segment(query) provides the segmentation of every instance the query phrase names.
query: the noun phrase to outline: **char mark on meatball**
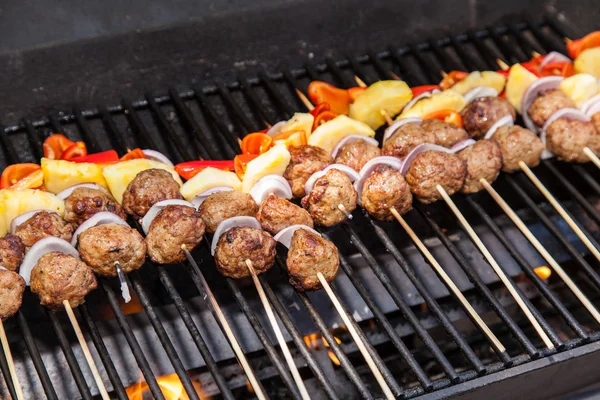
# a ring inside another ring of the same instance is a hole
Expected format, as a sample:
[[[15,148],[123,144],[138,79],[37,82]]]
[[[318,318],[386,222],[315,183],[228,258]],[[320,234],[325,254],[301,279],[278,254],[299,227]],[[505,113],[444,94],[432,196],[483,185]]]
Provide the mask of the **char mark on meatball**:
[[[137,219],[143,218],[152,206],[161,201],[171,199],[182,199],[179,183],[175,180],[170,172],[162,169],[149,169],[140,172],[136,176],[129,184],[123,194],[123,207],[126,213],[131,215]]]
[[[264,273],[272,267],[275,261],[276,249],[276,243],[272,236],[260,229],[245,227],[234,227],[223,234],[218,241],[214,256],[217,269],[225,276],[231,278],[238,279],[250,276],[250,272],[245,260],[250,260],[254,269],[257,274]]]
[[[114,198],[107,190],[81,187],[74,190],[70,196],[65,199],[65,214],[64,219],[69,222],[79,225],[97,213],[102,212],[110,212],[118,216],[123,219],[126,219],[126,215],[123,209]]]
[[[468,132],[469,136],[477,140],[482,138],[492,126],[496,122],[503,117],[510,115],[513,121],[516,119],[516,112],[513,106],[505,99],[499,97],[487,96],[474,99],[464,108],[461,114],[465,130]]]
[[[330,154],[321,148],[309,145],[301,145],[290,149],[290,153],[291,159],[283,175],[288,181],[292,189],[294,197],[299,198],[305,195],[304,191],[304,187],[309,177],[314,173],[333,163],[333,160]]]
[[[68,223],[58,214],[54,212],[40,211],[34,215],[22,224],[18,226],[15,231],[15,235],[20,237],[27,250],[40,240],[50,236],[57,237],[70,242],[75,228],[74,224]]]

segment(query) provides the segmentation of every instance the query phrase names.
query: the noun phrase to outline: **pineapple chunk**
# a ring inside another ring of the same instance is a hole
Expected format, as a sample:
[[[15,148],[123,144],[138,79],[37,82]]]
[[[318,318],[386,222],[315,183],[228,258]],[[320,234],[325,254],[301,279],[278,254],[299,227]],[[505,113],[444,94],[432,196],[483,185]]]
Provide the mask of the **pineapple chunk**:
[[[52,193],[58,193],[63,190],[74,185],[82,183],[96,183],[104,186],[108,186],[102,174],[102,167],[96,164],[90,163],[77,163],[61,160],[53,160],[42,157],[41,164],[44,176],[44,183],[47,190]]]
[[[585,49],[574,61],[574,68],[577,73],[584,73],[589,74],[593,76],[598,79],[600,79],[600,47]]]
[[[308,140],[308,144],[322,148],[330,153],[337,144],[346,136],[354,134],[364,135],[370,137],[374,137],[376,132],[366,124],[348,117],[344,115],[340,115],[335,118],[320,125],[312,134]]]
[[[281,133],[294,130],[303,130],[306,134],[307,139],[312,132],[312,128],[314,120],[313,114],[305,113],[295,113],[292,118],[285,123],[282,127],[280,131]]]
[[[413,95],[411,90],[406,83],[402,81],[393,80],[391,81],[380,81],[373,84],[366,89],[350,106],[348,117],[362,122],[374,129],[381,127],[386,121],[384,115],[382,115],[382,110],[392,117],[398,114],[407,103],[412,99]]]
[[[454,91],[450,90],[446,90],[435,94],[428,98],[421,100],[408,110],[402,113],[397,119],[408,117],[423,117],[434,112],[444,110],[451,110],[459,112],[465,107],[466,102],[462,96]]]
[[[595,77],[588,74],[577,74],[563,80],[560,85],[560,89],[568,95],[577,105],[579,107],[587,100],[600,92],[600,87]]]
[[[112,194],[119,203],[122,203],[123,194],[129,184],[136,176],[140,172],[149,169],[163,169],[171,173],[176,182],[181,186],[182,182],[179,176],[173,167],[150,159],[134,159],[132,160],[124,161],[109,165],[104,168],[103,175]]]
[[[38,190],[29,189],[19,190],[7,190],[0,190],[0,237],[4,236],[9,230],[12,219],[26,212],[43,209],[55,211],[62,215],[64,214],[64,201],[51,193]]]
[[[510,69],[506,85],[505,97],[510,104],[521,114],[521,107],[522,99],[528,87],[538,79],[535,75],[520,64],[515,64]]]
[[[181,186],[181,194],[186,200],[191,201],[199,194],[209,189],[220,186],[227,186],[231,187],[235,190],[241,190],[241,182],[234,172],[226,171],[210,167],[208,167],[201,171]]]
[[[471,90],[480,86],[490,87],[496,89],[499,94],[504,90],[506,79],[502,74],[492,71],[476,71],[471,73],[464,79],[460,81],[451,87],[452,90],[462,95],[464,95]]]
[[[269,150],[251,161],[247,165],[242,184],[242,192],[249,193],[253,185],[260,180],[263,176],[274,174],[279,175],[283,175],[290,161],[291,157],[289,152],[284,144],[277,144]]]

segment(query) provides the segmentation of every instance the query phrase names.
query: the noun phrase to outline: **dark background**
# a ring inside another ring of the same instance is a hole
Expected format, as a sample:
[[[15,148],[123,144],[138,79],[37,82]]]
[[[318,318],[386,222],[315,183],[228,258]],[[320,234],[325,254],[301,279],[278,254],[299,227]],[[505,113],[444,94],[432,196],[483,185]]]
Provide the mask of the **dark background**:
[[[391,44],[398,45],[508,22],[539,18],[547,12],[562,12],[573,24],[573,31],[587,32],[595,28],[598,4],[592,0],[578,2],[537,0],[532,1],[518,0],[487,1],[471,0],[449,1],[427,1],[291,0],[287,1],[259,0],[196,1],[192,0],[107,0],[98,2],[49,0],[29,0],[0,5],[0,123],[12,123],[24,116],[35,116],[49,110],[65,109],[77,103],[87,108],[100,103],[116,104],[123,95],[139,99],[147,89],[161,94],[170,86],[207,82],[215,77],[234,78],[239,75],[250,75],[258,68],[274,69],[281,63],[300,66],[308,57],[320,60],[333,52],[359,54],[368,49],[380,50]]]

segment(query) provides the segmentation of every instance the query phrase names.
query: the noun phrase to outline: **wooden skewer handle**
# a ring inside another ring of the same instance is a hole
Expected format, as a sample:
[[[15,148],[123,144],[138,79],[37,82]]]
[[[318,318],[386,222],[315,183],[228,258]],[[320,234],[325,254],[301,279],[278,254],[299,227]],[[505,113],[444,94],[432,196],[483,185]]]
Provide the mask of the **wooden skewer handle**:
[[[585,155],[599,168],[600,168],[600,159],[589,147],[585,147],[583,150]]]
[[[9,370],[14,387],[17,398],[17,400],[23,400],[24,398],[21,386],[17,375],[16,370],[6,334],[2,320],[0,318],[0,339],[6,358],[8,364]]]

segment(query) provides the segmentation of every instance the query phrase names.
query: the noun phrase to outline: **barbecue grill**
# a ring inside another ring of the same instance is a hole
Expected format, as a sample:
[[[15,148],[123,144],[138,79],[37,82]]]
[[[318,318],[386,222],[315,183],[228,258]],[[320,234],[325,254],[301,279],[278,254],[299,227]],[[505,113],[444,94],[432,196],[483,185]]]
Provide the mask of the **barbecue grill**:
[[[600,359],[599,328],[564,284],[553,276],[545,283],[533,270],[544,262],[486,193],[454,198],[503,268],[509,274],[555,347],[547,350],[498,279],[444,204],[420,205],[406,217],[467,298],[509,350],[506,354],[495,353],[399,226],[375,221],[359,212],[353,220],[324,233],[340,248],[341,270],[333,285],[390,388],[398,398],[439,398],[461,394],[463,398],[500,397],[546,398],[595,383],[599,373],[587,367]],[[201,81],[188,88],[172,88],[158,96],[150,93],[135,101],[126,99],[92,108],[85,104],[37,118],[25,118],[2,127],[0,168],[13,163],[40,160],[44,137],[55,131],[86,142],[91,153],[113,148],[121,153],[136,147],[159,149],[176,162],[195,159],[231,159],[239,151],[238,138],[306,109],[294,91],[305,90],[309,81],[317,79],[352,87],[355,74],[368,84],[397,75],[411,86],[439,82],[440,71],[497,69],[497,58],[509,63],[528,60],[532,52],[564,51],[563,38],[573,34],[555,13],[540,21],[518,23],[409,45],[383,47],[359,56],[343,54],[228,81]],[[190,263],[167,267],[150,264],[128,277],[135,296],[133,304],[122,304],[115,281],[99,279],[100,289],[88,296],[88,303],[76,309],[105,384],[114,398],[253,398],[253,393],[206,301],[203,278],[214,292],[266,393],[272,398],[298,398],[297,391],[256,294],[248,282],[226,279],[216,273],[206,240],[193,255],[203,273]],[[259,277],[285,332],[297,365],[313,398],[379,398],[380,390],[357,349],[323,293],[296,294],[279,267]],[[93,398],[99,394],[64,314],[44,311],[32,294],[27,294],[21,311],[5,323],[22,387],[29,398]],[[544,203],[541,195],[521,173],[503,175],[494,185],[593,302],[597,302],[600,283],[597,263],[561,218]],[[598,171],[593,166],[544,161],[535,172],[567,208],[597,248],[600,224]],[[15,394],[5,357],[0,354],[0,397]]]

